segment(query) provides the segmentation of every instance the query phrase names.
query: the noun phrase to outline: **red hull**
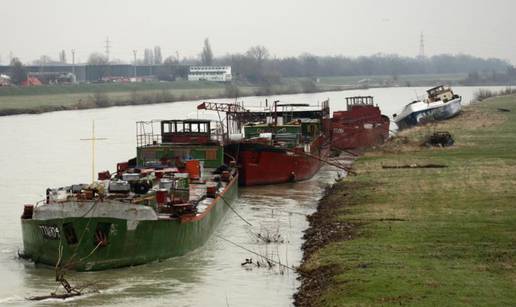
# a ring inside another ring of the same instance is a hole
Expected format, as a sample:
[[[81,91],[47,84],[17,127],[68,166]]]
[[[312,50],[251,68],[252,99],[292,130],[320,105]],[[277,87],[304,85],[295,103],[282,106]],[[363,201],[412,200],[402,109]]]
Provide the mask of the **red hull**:
[[[332,126],[332,148],[343,150],[368,147],[384,143],[383,142],[388,138],[390,121],[387,116],[382,115],[378,107],[370,105],[362,105],[358,106],[352,106],[349,111],[344,111],[334,112],[333,117],[331,122]]]
[[[305,153],[300,149],[296,152],[288,151],[271,145],[258,143],[247,143],[231,144],[227,146],[225,150],[229,151],[231,155],[238,155],[237,160],[240,169],[239,174],[240,184],[246,186],[273,184],[300,181],[312,178],[322,166],[321,160],[326,160],[330,149],[322,146],[324,138],[321,136],[311,144],[310,152]]]

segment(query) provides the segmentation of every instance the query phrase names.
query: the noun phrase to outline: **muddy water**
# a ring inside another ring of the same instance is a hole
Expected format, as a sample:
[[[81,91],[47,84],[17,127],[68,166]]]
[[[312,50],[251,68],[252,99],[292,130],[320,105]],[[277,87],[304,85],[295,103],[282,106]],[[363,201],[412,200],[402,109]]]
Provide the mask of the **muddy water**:
[[[233,207],[253,226],[249,226],[234,213],[229,212],[213,237],[201,248],[183,257],[135,267],[101,272],[68,274],[69,279],[74,283],[94,283],[100,292],[65,302],[47,301],[30,304],[39,305],[130,305],[153,306],[159,305],[190,306],[290,306],[297,285],[296,274],[288,269],[247,267],[240,266],[247,257],[256,261],[258,257],[244,248],[272,258],[288,266],[296,266],[301,258],[302,231],[307,227],[305,216],[313,211],[324,187],[334,180],[336,171],[326,166],[315,178],[301,183],[241,189],[241,195]],[[16,258],[17,253],[22,247],[19,217],[24,203],[33,203],[42,199],[46,188],[91,181],[91,144],[79,139],[91,137],[91,121],[95,119],[98,137],[108,138],[97,143],[97,170],[114,168],[115,163],[132,157],[135,152],[135,120],[208,117],[215,118],[215,114],[195,111],[196,102],[177,102],[177,103],[92,110],[56,112],[39,115],[24,115],[0,118],[0,163],[2,178],[0,182],[0,305],[27,305],[26,296],[47,294],[55,288],[53,270]],[[314,103],[330,97],[332,110],[345,109],[344,97],[358,95],[373,95],[385,114],[399,113],[402,106],[424,92],[424,88],[395,88],[361,91],[334,92],[270,97],[286,103]],[[252,233],[279,235],[281,243],[263,244]],[[477,88],[456,88],[456,92],[463,95],[467,103]],[[257,104],[265,98],[251,97],[245,99],[246,103]],[[237,243],[239,247],[225,240]]]

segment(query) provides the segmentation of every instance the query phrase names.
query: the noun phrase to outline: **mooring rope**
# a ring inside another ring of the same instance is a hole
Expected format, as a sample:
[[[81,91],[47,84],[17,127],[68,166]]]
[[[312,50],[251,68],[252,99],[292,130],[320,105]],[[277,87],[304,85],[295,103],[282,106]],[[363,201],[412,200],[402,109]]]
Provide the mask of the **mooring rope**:
[[[250,226],[254,227],[254,225],[252,224],[239,214],[229,203],[221,194],[218,194],[218,195],[231,210],[241,219],[247,224]]]
[[[77,251],[83,239],[86,232],[89,228],[90,223],[93,217],[90,216],[87,223],[82,232],[80,238],[73,251],[72,255],[65,264],[61,265],[63,254],[63,248],[62,242],[63,238],[60,237],[58,249],[58,258],[55,266],[56,280],[60,282],[67,292],[68,293],[75,292],[80,295],[80,292],[74,288],[70,286],[68,282],[64,277],[65,274],[73,260],[77,255]],[[88,209],[86,213],[81,216],[81,218],[87,215],[96,208],[98,202],[96,199],[90,209]],[[95,252],[102,242],[98,242],[100,243],[85,257],[79,259],[79,262],[91,256]]]

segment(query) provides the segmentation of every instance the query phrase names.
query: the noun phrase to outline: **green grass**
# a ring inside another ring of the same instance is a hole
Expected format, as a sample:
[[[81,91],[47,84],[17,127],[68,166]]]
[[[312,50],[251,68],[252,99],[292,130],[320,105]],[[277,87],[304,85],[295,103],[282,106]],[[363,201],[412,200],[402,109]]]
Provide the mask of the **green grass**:
[[[0,115],[7,115],[23,113],[36,113],[68,109],[77,109],[123,105],[131,105],[201,99],[220,98],[234,95],[234,91],[226,88],[226,84],[211,82],[198,82],[177,81],[173,82],[154,82],[123,84],[88,84],[66,85],[52,85],[29,87],[0,87]],[[303,79],[290,79],[286,78],[280,83],[272,86],[256,85],[245,83],[237,83],[239,96],[266,95],[292,94],[307,91],[323,91],[341,89],[334,86],[322,85],[307,89],[303,86]],[[98,97],[102,97],[102,102],[98,103]]]
[[[182,90],[189,89],[193,90],[198,89],[224,89],[224,84],[212,82],[191,82],[183,80],[171,82],[152,82],[130,83],[107,83],[89,84],[83,83],[72,85],[49,85],[26,87],[0,87],[0,96],[34,95],[70,94],[103,92],[101,93],[120,92],[147,91],[178,90]]]
[[[59,109],[89,108],[97,106],[94,96],[101,94],[104,99],[108,101],[107,105],[120,105],[153,103],[225,97],[226,93],[225,85],[220,83],[179,81],[163,83],[153,82],[134,84],[90,84],[23,87],[18,88],[12,87],[0,88],[0,113],[4,115],[26,111],[33,112],[53,111]],[[239,90],[242,95],[253,95],[259,87],[249,85],[240,85]]]
[[[55,94],[33,95],[0,96],[0,109],[28,109],[43,106],[72,106],[82,102],[88,102],[93,100],[94,93],[84,92],[86,93],[71,93]],[[194,99],[197,97],[208,97],[206,96],[218,97],[224,93],[224,89],[216,88],[207,88],[203,89],[187,89],[165,90],[145,90],[134,92],[103,92],[114,104],[118,101],[126,101],[132,99],[133,95],[146,96],[150,97],[166,93],[178,99],[184,98],[185,100],[190,99]]]
[[[468,107],[462,116],[430,128],[419,128],[402,133],[412,142],[402,146],[387,145],[382,152],[372,152],[359,159],[355,166],[359,174],[342,183],[342,189],[351,184],[361,186],[349,196],[330,195],[330,200],[343,202],[335,214],[335,219],[360,225],[352,240],[331,243],[312,255],[304,265],[304,270],[311,271],[323,266],[335,267],[338,273],[327,287],[319,301],[321,306],[368,305],[397,305],[402,304],[432,306],[465,305],[514,306],[516,302],[516,272],[515,268],[516,244],[516,97],[503,97]],[[417,144],[434,129],[450,131],[456,140],[456,146],[449,148],[418,148]],[[398,165],[434,163],[449,166],[442,169],[382,169],[381,165]],[[513,109],[510,113],[497,112],[498,107]]]

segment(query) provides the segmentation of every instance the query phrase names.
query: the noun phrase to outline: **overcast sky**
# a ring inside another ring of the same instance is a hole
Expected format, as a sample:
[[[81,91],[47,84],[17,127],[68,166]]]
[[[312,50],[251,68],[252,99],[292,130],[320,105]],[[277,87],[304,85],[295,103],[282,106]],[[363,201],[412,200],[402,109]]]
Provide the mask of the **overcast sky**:
[[[359,56],[380,53],[393,53],[409,56],[418,55],[420,33],[424,31],[426,55],[431,55],[443,53],[465,53],[483,57],[498,57],[516,63],[516,1],[512,0],[340,0],[220,0],[216,1],[184,0],[180,1],[172,0],[1,0],[0,5],[0,56],[3,64],[8,63],[10,52],[25,62],[47,55],[57,59],[59,50],[65,49],[70,60],[70,50],[75,48],[78,60],[85,61],[91,52],[103,52],[106,36],[111,40],[111,57],[131,62],[133,49],[138,50],[138,57],[143,57],[143,49],[159,45],[165,57],[178,52],[182,56],[197,56],[201,50],[204,38],[209,37],[215,56],[244,51],[254,45],[265,45],[273,56],[284,57],[302,54]]]

